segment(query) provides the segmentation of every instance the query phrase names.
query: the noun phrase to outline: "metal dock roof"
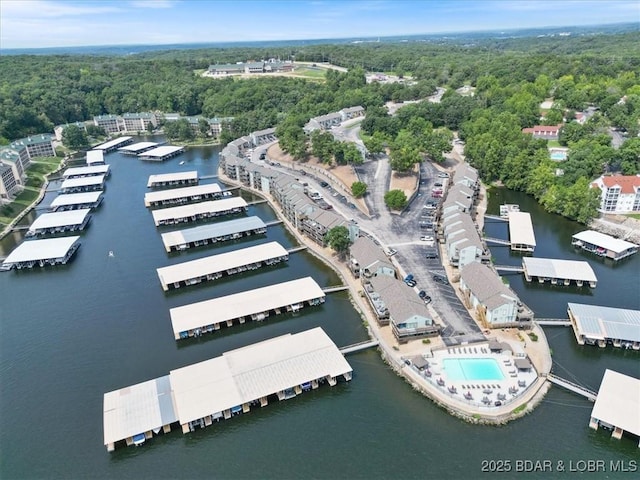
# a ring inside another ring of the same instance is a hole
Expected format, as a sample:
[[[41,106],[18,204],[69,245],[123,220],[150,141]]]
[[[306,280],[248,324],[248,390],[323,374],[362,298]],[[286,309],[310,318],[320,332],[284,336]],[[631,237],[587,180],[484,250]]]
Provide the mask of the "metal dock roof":
[[[616,253],[620,253],[632,248],[637,248],[638,245],[595,231],[591,230],[587,230],[575,234],[572,238],[604,248],[607,250],[612,251]]]
[[[64,171],[62,175],[64,178],[68,178],[80,176],[86,176],[95,175],[106,174],[110,171],[110,166],[105,164],[106,165],[96,165],[81,167],[77,167],[69,168]]]
[[[165,267],[158,268],[157,273],[163,285],[168,285],[182,281],[232,269],[242,266],[288,255],[287,250],[276,241],[267,243],[202,258]]]
[[[527,274],[538,277],[577,280],[592,282],[597,282],[596,275],[587,261],[577,261],[528,257],[523,257],[523,265]]]
[[[82,224],[91,210],[87,208],[85,209],[73,210],[61,212],[47,213],[41,215],[30,225],[29,230],[32,231],[42,229],[53,228],[57,227],[78,225]]]
[[[150,175],[148,180],[147,187],[151,187],[155,184],[168,182],[175,181],[179,181],[198,180],[198,171],[187,171],[185,172],[180,172],[161,174]]]
[[[101,150],[89,150],[91,151],[87,151],[86,162],[87,165],[97,164],[102,163],[104,163],[104,152]]]
[[[122,143],[127,142],[133,138],[130,136],[123,136],[111,140],[95,147],[94,146],[94,150],[106,150],[110,148],[112,148]]]
[[[134,144],[125,146],[117,149],[120,151],[132,153],[137,153],[137,152],[157,146],[159,144],[156,142],[139,142]]]
[[[589,338],[601,340],[610,339],[614,339],[633,342],[640,342],[640,310],[636,310],[572,303],[568,303],[568,307],[575,321],[576,327],[579,335],[583,335]]]
[[[32,261],[61,258],[65,256],[77,240],[79,240],[80,236],[69,236],[65,237],[26,241],[13,250],[3,263],[7,264]]]
[[[61,194],[56,197],[52,202],[50,206],[53,208],[63,206],[97,202],[103,191],[90,191],[92,192],[87,192],[68,194]]]
[[[100,185],[104,183],[105,175],[94,175],[87,177],[69,178],[64,180],[60,186],[60,189],[63,190],[69,188],[74,188],[87,186]]]
[[[208,184],[161,190],[146,193],[144,197],[145,206],[149,206],[151,203],[160,202],[201,195],[220,193],[222,190],[219,184],[215,183]]]
[[[247,403],[316,379],[328,376],[336,377],[352,372],[352,368],[333,342],[320,327],[295,334],[288,334],[224,353],[219,357],[171,371],[170,376],[177,416],[182,424]]]
[[[209,224],[183,230],[168,232],[161,235],[163,241],[166,249],[168,250],[172,247],[198,241],[257,229],[266,228],[265,224],[258,216],[252,216],[213,224]]]
[[[534,247],[536,246],[536,242],[530,214],[526,212],[518,212],[512,211],[508,213],[510,242],[513,244],[528,245]]]
[[[161,158],[165,156],[173,154],[180,151],[185,148],[181,146],[177,146],[165,145],[164,146],[160,146],[147,151],[143,153],[139,154],[139,156],[144,157],[148,157]]]
[[[170,313],[174,334],[178,335],[182,332],[207,325],[219,324],[231,320],[319,298],[324,298],[325,294],[312,277],[305,277],[299,279],[250,290],[170,309]]]
[[[640,437],[640,380],[606,368],[592,412],[591,417]]]
[[[110,392],[104,394],[103,411],[104,441],[105,445],[129,438],[141,433],[156,430],[177,421],[178,419],[174,410],[171,392],[171,387],[169,375],[118,390]]]
[[[161,222],[176,219],[185,218],[201,214],[222,212],[236,208],[247,207],[246,201],[239,197],[231,197],[213,201],[209,201],[157,210],[152,211],[152,216],[157,227]]]

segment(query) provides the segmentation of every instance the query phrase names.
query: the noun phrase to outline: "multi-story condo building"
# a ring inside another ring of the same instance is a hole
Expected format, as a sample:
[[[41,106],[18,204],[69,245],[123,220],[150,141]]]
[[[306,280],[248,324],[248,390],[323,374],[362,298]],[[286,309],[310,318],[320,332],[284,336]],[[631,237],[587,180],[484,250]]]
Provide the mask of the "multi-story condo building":
[[[611,175],[602,176],[592,182],[591,187],[599,189],[600,193],[600,204],[599,211],[603,213],[621,214],[640,211],[640,174],[633,176]]]
[[[17,179],[11,166],[0,161],[0,203],[13,199],[21,190],[19,179]]]
[[[148,131],[150,124],[152,128],[156,127],[158,123],[155,113],[143,112],[141,113],[124,113],[122,116],[122,123],[124,131],[133,133],[141,131]]]
[[[27,167],[30,160],[37,157],[49,157],[56,156],[53,144],[53,136],[50,134],[37,134],[15,141],[10,144],[10,148],[14,149],[20,154],[25,168]],[[26,163],[25,160],[25,154],[26,156]]]
[[[99,127],[103,128],[107,134],[111,134],[118,133],[124,130],[124,122],[120,116],[108,114],[104,115],[94,116],[94,124]]]

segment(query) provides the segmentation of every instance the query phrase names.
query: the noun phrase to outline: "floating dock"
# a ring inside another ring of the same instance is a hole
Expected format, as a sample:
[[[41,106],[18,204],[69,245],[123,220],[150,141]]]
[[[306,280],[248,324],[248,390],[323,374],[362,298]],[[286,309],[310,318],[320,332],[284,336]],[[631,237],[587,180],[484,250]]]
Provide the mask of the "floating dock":
[[[499,206],[499,212],[500,218],[505,219],[505,220],[509,218],[509,214],[512,212],[520,212],[519,205],[515,204],[504,204]]]
[[[104,394],[103,410],[104,443],[108,451],[113,451],[118,443],[130,445],[140,445],[161,431],[168,434],[172,424],[178,423],[184,434],[212,425],[214,421],[230,418],[235,415],[249,412],[252,406],[266,407],[270,399],[287,400],[324,383],[334,386],[342,376],[346,382],[351,380],[353,369],[326,333],[320,327],[294,334],[287,334],[227,352],[218,357],[171,371],[167,376]]]
[[[97,165],[104,164],[104,152],[101,150],[91,150],[86,152],[86,162],[87,166]]]
[[[210,333],[220,329],[224,323],[228,327],[232,326],[234,322],[244,324],[247,320],[262,321],[266,319],[272,314],[279,314],[287,312],[297,312],[306,306],[316,306],[325,302],[325,293],[311,277],[294,280],[191,304],[170,309],[170,313],[174,336],[176,340],[199,336],[205,333]]]
[[[184,172],[179,172],[163,174],[150,175],[148,180],[147,187],[150,188],[155,188],[162,187],[197,185],[199,180],[197,171],[188,171]]]
[[[87,177],[70,178],[63,181],[60,187],[60,193],[76,193],[92,191],[103,190],[105,177],[104,175],[95,175]]]
[[[232,196],[231,191],[225,194],[217,183],[209,184],[155,191],[146,193],[144,197],[144,203],[146,207],[152,207],[172,205],[177,205],[204,200],[218,199],[224,196]]]
[[[143,153],[138,154],[138,158],[143,160],[154,161],[159,161],[161,162],[179,155],[184,152],[184,146],[159,146],[147,151]]]
[[[276,241],[237,250],[156,269],[164,292],[174,288],[198,284],[204,281],[208,281],[250,270],[256,270],[263,266],[273,265],[288,260],[289,254],[287,250]]]
[[[71,178],[77,178],[93,176],[98,175],[104,175],[106,179],[109,175],[110,171],[110,166],[105,164],[101,165],[94,165],[82,167],[76,167],[67,169],[63,172],[62,177],[66,179]]]
[[[164,233],[161,235],[165,248],[167,252],[185,250],[191,247],[196,247],[213,243],[228,241],[241,238],[241,237],[266,233],[267,226],[258,216],[250,216],[252,217],[241,218],[213,224],[209,224],[183,230]]]
[[[72,257],[80,245],[79,236],[66,237],[26,241],[14,249],[2,264],[3,269],[10,269],[14,268],[19,269],[50,266],[61,264],[66,264]]]
[[[617,261],[637,253],[638,249],[638,245],[592,230],[587,230],[578,233],[572,236],[571,244],[588,252]]]
[[[167,225],[172,225],[180,223],[189,222],[220,216],[246,213],[247,209],[247,204],[245,200],[239,197],[229,197],[220,200],[204,202],[152,211],[152,215],[156,226]]]
[[[51,211],[56,212],[81,209],[95,209],[103,202],[103,191],[94,191],[89,192],[70,194],[62,194],[57,196],[52,202],[50,206]]]
[[[535,277],[540,284],[549,281],[554,285],[561,285],[568,286],[572,282],[581,287],[586,283],[592,288],[596,288],[597,280],[596,276],[588,262],[540,258],[526,257],[522,259],[525,279],[530,283]]]
[[[607,369],[604,374],[591,415],[589,427],[596,430],[601,426],[612,430],[612,438],[621,439],[625,432],[632,434],[638,439],[640,435],[640,379],[635,378]]]
[[[56,234],[83,230],[89,223],[91,216],[89,215],[90,209],[86,209],[72,210],[53,213],[46,213],[39,216],[30,226],[25,235],[27,237]]]
[[[622,348],[631,348],[635,350],[640,350],[640,310],[625,309],[573,303],[568,303],[568,315],[576,337],[577,342],[581,345],[597,345],[603,348],[608,344]]]
[[[140,142],[119,148],[118,149],[119,152],[125,155],[129,155],[136,156],[157,147],[159,144],[156,142]]]
[[[104,143],[93,148],[95,150],[100,150],[104,152],[104,153],[108,153],[126,145],[133,143],[133,137],[129,136],[123,136],[111,140]]]
[[[534,252],[536,246],[536,242],[530,214],[525,212],[511,211],[508,214],[509,225],[510,247],[511,251]]]

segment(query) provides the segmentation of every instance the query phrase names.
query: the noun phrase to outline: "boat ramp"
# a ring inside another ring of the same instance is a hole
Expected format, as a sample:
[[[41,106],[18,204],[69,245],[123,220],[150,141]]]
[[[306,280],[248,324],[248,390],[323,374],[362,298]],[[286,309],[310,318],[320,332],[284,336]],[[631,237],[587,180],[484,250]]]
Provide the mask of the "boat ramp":
[[[46,213],[39,216],[30,226],[25,235],[27,237],[39,236],[63,233],[83,230],[90,222],[91,216],[89,215],[90,209],[86,209],[72,210],[53,213]]]
[[[596,288],[597,280],[596,276],[588,262],[541,258],[527,257],[523,257],[523,266],[525,279],[530,283],[535,277],[539,283],[544,283],[548,281],[553,285],[562,285],[567,286],[574,282],[577,286],[581,287],[586,283],[592,288]]]
[[[2,264],[2,269],[7,270],[15,268],[16,269],[32,268],[37,266],[41,267],[65,264],[69,261],[80,246],[79,236],[71,236],[67,237],[26,241],[14,249]]]
[[[250,270],[256,270],[263,266],[274,265],[289,259],[289,252],[276,241],[263,244],[177,264],[156,269],[164,292],[172,288],[178,288],[198,284],[204,281],[208,281]]]
[[[157,147],[159,144],[156,142],[140,142],[119,148],[118,149],[119,152],[125,155],[136,156]]]
[[[144,203],[147,208],[156,207],[185,204],[191,202],[196,202],[204,200],[219,199],[224,196],[227,197],[232,195],[231,192],[223,192],[220,186],[216,183],[202,185],[190,186],[179,188],[153,191],[145,194],[144,199]]]
[[[157,161],[161,162],[179,155],[184,152],[184,146],[174,146],[166,145],[153,148],[137,155],[141,160],[153,161]]]
[[[122,136],[111,140],[104,143],[93,148],[95,150],[100,150],[105,153],[109,153],[119,148],[133,143],[133,137],[129,136]]]
[[[170,313],[174,336],[176,340],[199,336],[205,333],[210,333],[220,329],[222,324],[230,327],[235,323],[244,324],[247,320],[256,321],[262,321],[268,318],[273,314],[277,315],[288,312],[294,313],[307,306],[314,306],[321,305],[325,300],[325,293],[311,277],[303,278],[212,299],[170,309]]]
[[[568,303],[568,314],[577,342],[581,345],[597,345],[603,348],[608,344],[621,348],[630,348],[634,350],[640,350],[640,310],[634,310],[601,306],[572,303]]]
[[[103,202],[103,191],[93,191],[91,192],[69,194],[63,194],[59,195],[54,199],[49,207],[51,211],[55,212],[88,208],[89,209],[95,209]]]
[[[218,200],[209,201],[157,210],[151,212],[156,226],[166,225],[170,225],[227,215],[232,215],[246,213],[247,209],[247,204],[245,200],[239,197],[229,197]]]
[[[88,177],[70,178],[63,181],[59,189],[60,193],[76,193],[92,191],[103,190],[104,188],[105,175],[94,175]]]
[[[76,178],[87,177],[97,175],[104,175],[105,178],[109,176],[110,172],[110,166],[106,164],[101,165],[93,165],[82,167],[75,167],[66,169],[61,176],[66,179],[69,178]]]
[[[198,172],[196,171],[188,171],[184,172],[180,172],[150,175],[148,180],[147,187],[152,188],[197,185],[199,181]]]
[[[616,261],[620,260],[638,252],[638,245],[592,230],[586,230],[573,235],[571,243],[574,246],[596,255]]]
[[[352,379],[352,368],[334,343],[322,329],[318,327],[301,333],[283,335],[224,353],[220,356],[171,371],[167,376],[104,394],[103,412],[104,444],[109,452],[115,450],[116,444],[139,445],[161,432],[170,433],[173,424],[179,424],[184,434],[210,426],[216,421],[249,412],[253,406],[265,407],[271,399],[288,400],[325,382],[334,387],[342,376],[346,382]]]

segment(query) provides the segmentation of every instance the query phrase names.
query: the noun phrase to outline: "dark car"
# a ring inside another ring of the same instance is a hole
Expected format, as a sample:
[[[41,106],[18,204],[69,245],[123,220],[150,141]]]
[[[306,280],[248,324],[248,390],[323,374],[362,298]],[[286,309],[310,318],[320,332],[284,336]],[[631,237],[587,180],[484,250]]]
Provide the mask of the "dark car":
[[[435,282],[447,285],[450,283],[445,275],[436,274],[432,277]]]
[[[421,290],[418,295],[423,300],[425,304],[429,304],[432,300],[430,296],[423,290]]]
[[[260,154],[259,159],[261,160],[265,160],[266,158],[266,153],[264,152]]]
[[[321,181],[320,184],[321,187],[325,188],[329,186],[329,184],[327,182],[323,181]]]
[[[417,284],[417,283],[414,279],[413,275],[412,274],[409,274],[405,277],[404,281],[407,285],[411,287],[415,287]]]
[[[427,249],[425,253],[425,257],[428,259],[433,259],[438,258],[438,254],[436,249],[434,248],[430,249]]]

